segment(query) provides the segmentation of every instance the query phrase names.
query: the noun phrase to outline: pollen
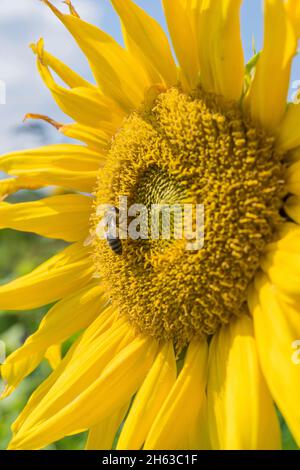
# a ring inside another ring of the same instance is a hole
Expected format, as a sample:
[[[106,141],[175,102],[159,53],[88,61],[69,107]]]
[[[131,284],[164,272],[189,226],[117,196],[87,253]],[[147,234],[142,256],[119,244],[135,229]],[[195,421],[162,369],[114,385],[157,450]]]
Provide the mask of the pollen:
[[[248,287],[259,266],[260,258],[267,243],[273,240],[282,221],[280,214],[284,192],[284,176],[283,155],[276,150],[275,139],[247,116],[238,104],[198,89],[188,96],[176,87],[158,95],[153,104],[148,103],[128,117],[112,141],[107,162],[99,172],[94,213],[91,220],[91,230],[95,230],[98,221],[97,208],[100,204],[118,205],[119,196],[126,196],[129,204],[144,204],[148,207],[160,203],[178,203],[203,204],[205,214],[204,235],[204,246],[196,251],[187,251],[185,241],[176,238],[170,240],[132,239],[122,240],[122,256],[115,256],[105,241],[93,237],[93,252],[97,274],[106,282],[119,309],[138,330],[159,339],[172,339],[178,351],[182,350],[192,338],[212,335],[220,325],[228,323],[232,317],[247,314],[246,297]]]

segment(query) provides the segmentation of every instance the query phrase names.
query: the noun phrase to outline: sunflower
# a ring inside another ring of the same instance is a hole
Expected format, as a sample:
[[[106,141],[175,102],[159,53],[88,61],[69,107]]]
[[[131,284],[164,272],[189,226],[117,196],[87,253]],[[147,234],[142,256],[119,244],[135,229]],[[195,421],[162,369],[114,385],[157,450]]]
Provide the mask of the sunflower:
[[[28,274],[0,287],[0,309],[25,310],[52,304],[36,332],[0,366],[6,386],[2,398],[9,396],[23,379],[47,357],[54,370],[34,392],[14,424],[10,449],[40,449],[63,437],[89,430],[86,449],[191,449],[280,449],[279,409],[300,445],[300,368],[292,359],[296,342],[300,337],[300,104],[287,102],[291,69],[300,35],[300,6],[297,0],[264,0],[264,48],[245,66],[240,30],[240,0],[162,0],[176,59],[162,27],[131,0],[110,0],[121,19],[126,48],[121,47],[108,34],[83,21],[68,0],[69,14],[62,13],[47,0],[43,0],[69,31],[89,61],[96,84],[88,82],[44,49],[43,40],[32,46],[40,75],[60,108],[74,121],[70,124],[60,124],[45,116],[27,115],[50,123],[63,134],[82,143],[55,145],[2,155],[0,168],[12,177],[0,182],[2,198],[18,190],[55,186],[65,191],[34,202],[0,204],[0,226],[67,241],[69,246]],[[162,201],[200,203],[205,207],[205,244],[200,251],[187,251],[180,240],[122,240],[122,253],[116,254],[105,240],[95,236],[101,204],[116,205],[120,195],[126,195],[129,201],[151,205]],[[61,355],[61,345],[76,334],[68,353]]]

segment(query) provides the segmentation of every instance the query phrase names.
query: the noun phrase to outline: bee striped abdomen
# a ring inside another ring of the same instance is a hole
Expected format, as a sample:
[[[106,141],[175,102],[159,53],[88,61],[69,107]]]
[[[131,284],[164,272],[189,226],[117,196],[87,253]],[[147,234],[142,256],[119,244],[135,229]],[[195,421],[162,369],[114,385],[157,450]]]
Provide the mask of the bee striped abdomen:
[[[118,238],[109,238],[108,236],[107,241],[108,245],[115,254],[120,255],[122,254],[122,243],[120,239]]]

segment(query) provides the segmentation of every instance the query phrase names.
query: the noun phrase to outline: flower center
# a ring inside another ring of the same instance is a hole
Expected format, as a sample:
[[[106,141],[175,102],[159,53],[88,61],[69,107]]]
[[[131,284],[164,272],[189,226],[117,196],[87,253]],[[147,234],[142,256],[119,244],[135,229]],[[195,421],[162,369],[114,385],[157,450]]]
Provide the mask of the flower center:
[[[101,204],[119,205],[119,196],[127,196],[128,205],[143,204],[149,209],[154,204],[201,204],[204,208],[204,246],[197,250],[186,250],[186,240],[174,238],[166,239],[122,239],[122,254],[117,256],[105,240],[94,238],[93,247],[96,267],[99,274],[107,283],[120,311],[141,331],[157,338],[171,338],[180,350],[193,337],[213,334],[219,326],[229,322],[232,316],[247,312],[246,301],[247,289],[259,265],[259,261],[265,247],[274,237],[281,219],[279,214],[282,202],[284,174],[281,155],[275,149],[274,139],[242,113],[238,105],[198,89],[189,96],[174,88],[159,95],[156,102],[131,115],[112,141],[106,166],[100,170],[93,221],[94,230],[99,220],[96,209]]]

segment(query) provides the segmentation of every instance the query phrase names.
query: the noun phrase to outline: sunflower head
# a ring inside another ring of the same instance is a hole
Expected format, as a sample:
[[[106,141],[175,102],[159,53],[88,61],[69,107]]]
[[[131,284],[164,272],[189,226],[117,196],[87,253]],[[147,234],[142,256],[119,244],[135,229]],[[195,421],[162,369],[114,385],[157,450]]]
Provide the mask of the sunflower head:
[[[159,339],[172,339],[180,349],[194,337],[214,334],[220,325],[228,323],[231,317],[247,311],[247,291],[266,245],[276,237],[276,230],[282,221],[279,213],[284,192],[284,174],[283,155],[276,149],[274,137],[242,113],[238,104],[211,93],[205,93],[200,87],[188,94],[175,87],[160,94],[151,105],[147,104],[127,118],[112,141],[106,165],[101,168],[96,192],[95,213],[92,218],[94,231],[98,223],[97,207],[108,203],[117,207],[120,196],[127,196],[128,205],[143,204],[149,209],[156,204],[203,204],[205,217],[205,240],[203,249],[188,250],[183,239],[169,241],[152,239],[123,241],[122,257],[115,256],[104,241],[94,240],[94,259],[100,276],[107,280],[112,297],[118,304],[120,311],[142,332]]]

